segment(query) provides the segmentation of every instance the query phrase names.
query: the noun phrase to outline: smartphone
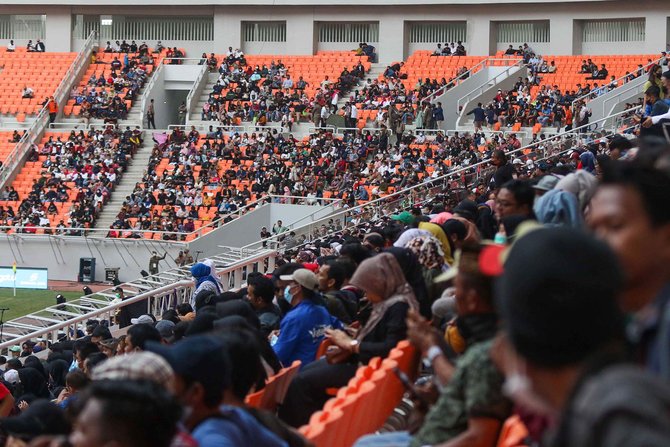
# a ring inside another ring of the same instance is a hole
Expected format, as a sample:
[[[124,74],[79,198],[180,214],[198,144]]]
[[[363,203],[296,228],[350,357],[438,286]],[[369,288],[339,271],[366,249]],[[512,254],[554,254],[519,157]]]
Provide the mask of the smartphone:
[[[412,383],[407,375],[401,370],[397,367],[393,367],[393,371],[408,392],[411,399],[415,400],[419,402],[424,405],[429,405],[429,403],[417,392],[415,387]]]

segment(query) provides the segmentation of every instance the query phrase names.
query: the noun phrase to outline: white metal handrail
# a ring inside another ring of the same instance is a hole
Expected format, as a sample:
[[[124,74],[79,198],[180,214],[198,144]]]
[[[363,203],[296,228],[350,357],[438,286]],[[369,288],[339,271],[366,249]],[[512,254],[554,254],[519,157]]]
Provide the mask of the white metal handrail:
[[[40,338],[53,342],[57,341],[59,331],[75,334],[81,324],[90,319],[100,319],[109,321],[121,308],[147,300],[147,313],[159,315],[165,310],[175,308],[180,302],[188,302],[192,295],[194,284],[187,266],[158,273],[120,286],[127,293],[137,293],[133,296],[117,303],[112,303],[115,297],[113,287],[60,305],[49,306],[42,311],[31,314],[6,322],[0,344],[0,351],[32,339]],[[217,264],[217,274],[225,290],[232,288],[240,288],[243,284],[244,274],[256,270],[262,273],[274,269],[275,252],[271,250],[263,250],[229,265],[215,256],[211,257]]]
[[[467,80],[472,75],[478,72],[483,68],[496,61],[502,61],[506,63],[513,62],[516,64],[519,62],[519,58],[500,58],[491,57],[484,59],[460,75],[450,81],[444,86],[440,87],[439,89],[422,99],[421,102],[427,101],[432,102],[436,100],[438,96],[440,96],[445,93],[445,91],[458,85],[463,81]],[[490,65],[493,66],[500,66],[498,65]]]
[[[642,67],[643,73],[639,74],[642,76],[648,73],[648,69],[653,65],[660,65],[661,57],[646,64]],[[593,99],[595,94],[593,91],[591,91],[573,100],[573,106],[579,101]],[[619,88],[625,86],[630,81],[626,82],[628,75],[624,75],[614,80],[617,82],[617,88],[611,90],[609,91],[613,91]],[[608,82],[608,84],[612,82],[608,80],[603,80]],[[637,72],[640,69],[636,69]],[[621,85],[618,83],[621,82]]]
[[[488,80],[481,85],[460,98],[457,102],[458,110],[461,115],[465,113],[465,104],[471,101],[471,95],[475,93],[475,96],[482,94],[487,90],[499,84],[499,78],[502,77],[505,79],[510,76],[510,71],[514,68],[521,68],[524,64],[523,60],[515,60],[515,64],[511,65],[505,70],[493,77],[492,79]]]
[[[189,92],[186,99],[187,115],[187,122],[191,122],[191,116],[193,104],[194,99],[196,95],[200,95],[206,84],[204,81],[207,77],[206,76],[209,72],[209,68],[207,64],[203,64],[194,82],[192,87]]]

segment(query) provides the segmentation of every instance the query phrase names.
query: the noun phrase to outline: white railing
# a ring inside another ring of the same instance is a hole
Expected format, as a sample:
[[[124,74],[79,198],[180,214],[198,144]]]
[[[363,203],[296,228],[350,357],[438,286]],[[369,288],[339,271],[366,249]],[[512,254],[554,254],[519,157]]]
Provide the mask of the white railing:
[[[394,201],[410,195],[416,191],[420,191],[435,185],[443,184],[456,180],[460,181],[462,177],[470,175],[477,181],[483,175],[482,171],[489,167],[491,159],[489,158],[469,166],[458,168],[445,174],[387,195],[358,206],[344,209],[313,222],[297,227],[289,224],[289,229],[293,231],[298,235],[312,235],[315,229],[331,220],[339,219],[346,223],[352,216],[361,214],[375,208],[384,209],[386,213],[398,211],[402,208],[385,206]],[[616,126],[615,118],[635,112],[639,107],[620,112],[566,132],[558,133],[546,139],[533,143],[505,153],[509,156],[522,154],[526,151],[535,150],[541,150],[547,153],[547,143],[559,139],[565,139],[583,136],[595,132],[607,130],[615,131],[618,129],[605,129],[604,125],[609,122]],[[254,248],[268,243],[272,246],[281,247],[281,241],[287,234],[284,233],[244,246],[245,249]],[[541,157],[547,155],[543,153]]]
[[[606,92],[607,93],[618,90],[619,88],[623,88],[627,84],[634,81],[627,81],[627,77],[631,75],[630,74],[622,76],[613,81],[617,83],[617,87]],[[590,91],[590,92],[578,97],[572,101],[573,107],[577,102],[581,101],[585,101],[593,99],[599,95],[595,91]],[[642,69],[642,73],[639,74],[639,77],[644,76],[648,74],[648,69],[653,65],[657,65],[661,62],[661,57],[655,60],[646,64],[640,69],[639,68],[635,70],[637,72]],[[602,80],[608,83],[600,88],[605,87],[613,82],[606,80]]]
[[[192,110],[195,99],[196,104],[203,90],[207,84],[209,69],[208,65],[205,62],[202,66],[194,82],[192,87],[189,92],[186,99],[187,115],[187,122],[191,122],[191,113],[197,113]]]
[[[147,313],[160,316],[165,310],[174,309],[178,304],[189,301],[193,292],[193,283],[188,267],[177,268],[121,285],[126,295],[135,294],[121,302],[113,303],[115,297],[113,287],[63,304],[50,306],[43,310],[4,323],[2,340],[0,340],[0,353],[12,346],[38,337],[54,343],[58,340],[58,333],[62,331],[68,334],[76,334],[77,329],[90,319],[94,319],[110,321],[117,312],[124,307],[145,301],[147,305]],[[271,250],[263,250],[230,265],[221,265],[217,263],[217,274],[225,290],[242,288],[245,275],[253,271],[264,273],[274,269],[275,252]],[[217,255],[211,258],[217,261]]]
[[[457,109],[462,116],[465,112],[465,105],[470,102],[473,97],[476,97],[482,94],[486,91],[496,86],[502,80],[507,79],[510,75],[510,71],[515,68],[520,68],[525,65],[522,59],[500,59],[506,61],[513,61],[514,63],[505,70],[493,77],[493,78],[486,81],[481,85],[458,99],[457,104]]]
[[[439,89],[422,99],[421,102],[426,102],[424,101],[432,102],[436,100],[440,96],[445,93],[448,89],[452,88],[469,78],[473,74],[478,72],[487,65],[488,61],[491,58],[486,58],[468,69],[468,70],[450,81],[445,85],[439,88]]]
[[[32,145],[42,133],[48,124],[49,118],[48,107],[50,101],[47,101],[37,115],[35,119],[30,125],[21,139],[7,156],[0,171],[0,188],[5,186],[5,184],[17,168],[22,164]],[[68,96],[72,86],[77,80],[83,67],[89,62],[90,53],[96,42],[96,33],[92,31],[81,50],[64,75],[53,96],[57,103],[62,105]]]

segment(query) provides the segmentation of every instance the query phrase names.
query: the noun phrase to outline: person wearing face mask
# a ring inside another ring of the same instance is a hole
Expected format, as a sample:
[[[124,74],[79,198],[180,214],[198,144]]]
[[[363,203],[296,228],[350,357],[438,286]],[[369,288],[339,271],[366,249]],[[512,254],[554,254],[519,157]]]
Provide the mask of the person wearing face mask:
[[[262,425],[248,412],[243,408],[226,405],[225,401],[232,391],[232,380],[231,373],[233,369],[223,341],[212,335],[201,335],[186,338],[171,347],[160,343],[147,343],[147,350],[163,357],[172,368],[175,374],[174,393],[183,407],[182,422],[200,447],[239,446],[253,445],[259,447],[287,447],[288,444]]]
[[[273,348],[284,367],[291,365],[293,361],[298,360],[302,362],[302,368],[315,360],[316,353],[325,335],[327,329],[334,328],[341,328],[342,324],[328,313],[326,308],[313,302],[317,298],[318,280],[314,273],[306,269],[298,269],[293,274],[280,276],[279,280],[288,282],[283,291],[283,299],[292,307],[281,322],[279,333]]]
[[[341,330],[326,329],[326,335],[332,344],[329,348],[324,359],[320,359],[303,368],[291,384],[279,412],[280,418],[290,425],[297,427],[307,423],[312,414],[321,408],[329,398],[326,392],[327,388],[345,386],[354,375],[360,364],[366,364],[374,357],[386,357],[398,342],[406,338],[406,317],[409,309],[418,310],[419,306],[412,289],[405,279],[400,266],[395,257],[389,253],[383,253],[365,260],[361,263],[351,279],[351,284],[365,292],[367,300],[372,306],[371,313],[364,326],[353,336]]]
[[[363,437],[356,443],[355,447],[392,446],[396,447],[434,445],[492,447],[496,445],[500,429],[511,411],[512,403],[502,394],[503,375],[494,364],[490,352],[493,338],[498,329],[498,318],[493,306],[493,278],[480,271],[480,259],[483,248],[480,244],[465,244],[460,252],[457,265],[436,280],[442,281],[453,279],[455,288],[456,326],[465,343],[465,350],[453,364],[441,349],[442,337],[428,322],[415,312],[410,313],[408,319],[408,335],[411,342],[421,351],[425,363],[432,366],[441,396],[428,412],[419,430],[412,435],[405,431]]]
[[[623,276],[614,254],[604,243],[579,230],[564,228],[548,228],[532,231],[517,241],[505,261],[503,274],[496,286],[496,301],[502,318],[504,331],[494,348],[500,355],[507,379],[505,387],[517,404],[546,415],[551,422],[546,445],[552,447],[645,446],[670,446],[670,388],[667,384],[627,362],[624,319],[616,298],[623,289]]]

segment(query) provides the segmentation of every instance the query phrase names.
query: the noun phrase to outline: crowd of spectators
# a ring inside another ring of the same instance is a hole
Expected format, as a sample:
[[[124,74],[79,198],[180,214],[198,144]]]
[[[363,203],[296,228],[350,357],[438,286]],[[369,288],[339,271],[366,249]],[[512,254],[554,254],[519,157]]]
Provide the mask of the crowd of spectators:
[[[498,130],[505,127],[513,128],[542,126],[568,130],[588,124],[592,112],[587,104],[588,101],[618,87],[620,83],[614,76],[609,73],[604,63],[599,67],[590,59],[583,60],[579,73],[592,75],[586,80],[604,80],[604,83],[577,83],[574,89],[561,90],[557,85],[543,79],[543,74],[555,74],[559,68],[554,61],[548,62],[525,43],[518,51],[511,46],[505,54],[521,55],[529,71],[529,76],[525,78],[519,77],[512,89],[506,90],[499,89],[490,102],[484,104],[480,103],[465,113],[474,115],[474,130],[481,130],[485,127]],[[649,76],[643,92],[652,84],[662,87],[662,68],[648,60],[647,72],[640,63],[635,73],[627,71],[622,80],[621,85],[642,76]]]
[[[113,444],[128,446],[219,445],[308,446],[308,442],[297,430],[332,397],[330,389],[345,386],[361,366],[387,355],[398,342],[407,338],[424,360],[416,364],[420,376],[405,405],[382,434],[372,434],[357,441],[356,446],[497,445],[503,423],[515,414],[526,431],[523,445],[561,446],[664,445],[670,444],[670,374],[667,344],[670,266],[670,216],[664,201],[670,194],[669,151],[666,141],[618,136],[579,139],[537,164],[507,159],[509,150],[495,150],[490,174],[469,186],[462,197],[447,192],[387,218],[370,219],[286,253],[271,273],[247,272],[245,288],[226,292],[210,259],[190,266],[195,285],[191,300],[159,315],[130,315],[129,305],[121,308],[112,321],[91,321],[52,344],[38,339],[10,349],[0,390],[0,424],[11,440],[30,442],[43,435],[55,446],[68,439],[74,447]],[[264,387],[266,379],[297,360],[301,366],[276,414],[246,406],[245,396]],[[126,335],[113,337],[110,324],[128,327]],[[331,345],[321,359],[315,355],[324,340]],[[272,228],[275,235],[289,232],[280,221]],[[122,286],[117,288],[116,303],[126,300]],[[45,361],[34,354],[48,349]]]
[[[103,129],[91,130],[86,133],[73,131],[67,136],[49,136],[46,142],[38,146],[33,144],[28,162],[41,162],[41,175],[33,179],[33,183],[26,196],[21,198],[13,186],[6,186],[0,193],[0,219],[2,225],[20,227],[17,231],[27,233],[36,233],[40,227],[52,227],[43,231],[50,234],[82,235],[82,230],[68,230],[68,228],[87,228],[92,227],[101,209],[109,198],[110,194],[126,169],[130,159],[141,144],[141,130],[121,129],[108,126]],[[5,202],[21,202],[17,207]],[[63,205],[68,205],[70,209],[63,209]]]
[[[313,121],[317,126],[324,125],[330,114],[337,111],[338,100],[364,77],[365,69],[361,61],[350,69],[344,68],[337,80],[330,80],[326,75],[312,98],[304,92],[309,85],[300,75],[296,80],[292,75],[289,68],[279,59],[271,62],[269,66],[249,65],[243,52],[230,48],[221,61],[213,53],[208,56],[203,53],[200,63],[208,65],[211,71],[218,71],[220,76],[201,111],[201,120],[216,121],[224,125],[232,125],[242,122],[251,122],[255,125],[262,126],[272,123],[279,123],[290,131],[294,122]]]
[[[265,130],[249,134],[223,131],[211,127],[208,133],[202,134],[194,127],[187,133],[178,128],[169,135],[154,133],[155,145],[148,168],[142,180],[125,200],[123,207],[112,227],[111,237],[124,237],[124,232],[133,237],[140,237],[140,231],[162,231],[181,234],[164,234],[163,239],[181,239],[204,223],[222,218],[224,223],[232,219],[231,214],[266,196],[275,196],[274,200],[284,203],[299,201],[306,204],[316,204],[328,199],[340,199],[343,206],[352,207],[476,163],[491,155],[495,148],[519,149],[522,143],[514,134],[507,136],[464,133],[449,136],[439,133],[432,139],[423,134],[404,130],[392,136],[384,127],[378,131],[351,131],[341,138],[321,129],[301,141],[277,132]],[[545,137],[539,134],[534,141],[540,141]]]
[[[74,100],[74,105],[82,107],[78,115],[86,120],[93,118],[102,119],[107,123],[116,123],[120,119],[125,119],[132,101],[136,100],[140,90],[148,78],[148,66],[154,66],[155,60],[148,47],[143,43],[138,50],[135,44],[136,52],[131,52],[125,47],[109,62],[98,59],[94,53],[92,57],[92,64],[109,64],[109,69],[98,74],[92,73],[85,86],[74,86],[70,94],[70,100]]]

